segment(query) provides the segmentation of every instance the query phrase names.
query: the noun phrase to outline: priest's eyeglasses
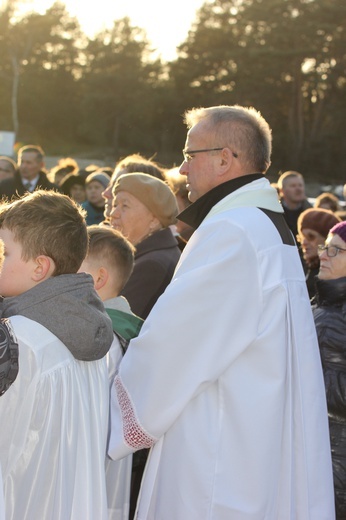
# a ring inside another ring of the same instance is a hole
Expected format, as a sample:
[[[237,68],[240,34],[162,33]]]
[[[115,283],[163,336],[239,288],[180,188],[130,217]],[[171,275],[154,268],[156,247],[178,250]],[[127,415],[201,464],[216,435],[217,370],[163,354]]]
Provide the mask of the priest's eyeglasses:
[[[325,251],[327,252],[327,256],[330,257],[335,257],[340,251],[345,252],[346,250],[337,246],[331,245],[325,246],[327,245],[318,245],[318,254],[320,255]]]
[[[199,153],[209,152],[214,151],[220,151],[224,149],[224,147],[220,147],[216,148],[205,149],[193,150],[185,150],[185,149],[182,151],[185,162],[190,162],[193,158],[194,154]],[[238,157],[238,154],[232,151],[232,155],[236,158]]]

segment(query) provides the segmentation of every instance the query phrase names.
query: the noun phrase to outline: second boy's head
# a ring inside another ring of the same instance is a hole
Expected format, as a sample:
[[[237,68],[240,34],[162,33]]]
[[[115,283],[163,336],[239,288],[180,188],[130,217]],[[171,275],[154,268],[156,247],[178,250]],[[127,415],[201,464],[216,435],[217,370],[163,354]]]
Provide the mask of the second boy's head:
[[[119,232],[109,227],[94,225],[87,228],[89,239],[89,249],[88,254],[81,266],[80,271],[86,272],[92,275],[95,288],[102,300],[113,298],[119,295],[129,278],[132,272],[134,263],[134,248],[130,242]]]
[[[19,295],[52,276],[77,273],[80,266],[87,252],[88,244],[88,237],[84,215],[84,211],[67,196],[51,191],[39,190],[13,202],[0,204],[0,228],[1,254],[0,295],[6,297]]]

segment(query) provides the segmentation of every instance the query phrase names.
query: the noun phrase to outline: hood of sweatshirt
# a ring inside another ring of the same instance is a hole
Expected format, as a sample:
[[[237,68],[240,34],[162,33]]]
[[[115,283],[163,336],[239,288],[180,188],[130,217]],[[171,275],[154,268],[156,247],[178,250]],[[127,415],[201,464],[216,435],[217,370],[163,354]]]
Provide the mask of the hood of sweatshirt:
[[[113,341],[112,323],[104,309],[103,303],[95,291],[92,277],[85,273],[54,276],[18,296],[3,298],[0,302],[0,317],[7,318],[16,315],[24,316],[41,324],[62,341],[77,360],[90,361],[100,359],[106,355]]]

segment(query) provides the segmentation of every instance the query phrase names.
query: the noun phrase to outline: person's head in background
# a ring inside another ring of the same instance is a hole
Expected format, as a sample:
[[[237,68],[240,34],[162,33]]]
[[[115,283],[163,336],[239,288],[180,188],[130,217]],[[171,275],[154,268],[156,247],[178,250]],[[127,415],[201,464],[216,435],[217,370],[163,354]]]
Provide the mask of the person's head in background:
[[[76,174],[78,172],[79,168],[78,164],[75,159],[68,157],[64,158],[60,158],[57,165],[51,168],[47,176],[52,183],[59,185],[63,178],[68,174],[72,173]]]
[[[85,179],[77,173],[70,173],[65,176],[59,184],[59,186],[62,192],[63,193],[71,198],[76,202],[80,204],[86,200]]]
[[[44,153],[43,149],[39,146],[35,145],[26,145],[28,146],[21,147],[18,152],[18,167],[21,178],[26,181],[30,181],[34,179],[43,171],[45,166],[44,157]]]
[[[112,167],[108,166],[101,166],[103,167],[99,167],[97,171],[100,172],[107,174],[109,176],[109,180],[112,177],[114,170]]]
[[[305,189],[305,184],[303,176],[301,173],[294,171],[287,171],[280,175],[277,184],[278,188],[279,196],[284,205],[289,209],[296,209],[300,207],[306,198]]]
[[[81,266],[79,271],[88,273],[93,277],[95,289],[102,301],[117,297],[121,292],[129,278],[133,270],[134,262],[134,246],[118,231],[110,227],[94,225],[87,227],[89,242],[89,246],[88,253]]]
[[[324,244],[325,241],[331,228],[341,220],[330,210],[319,208],[309,208],[301,213],[298,219],[298,233],[297,240],[300,244],[302,251],[304,260],[309,268],[317,268],[319,264],[318,246]]]
[[[103,196],[105,200],[105,210],[104,214],[106,220],[109,220],[110,214],[112,207],[113,196],[112,191],[114,185],[118,177],[123,174],[127,173],[142,172],[164,181],[165,179],[164,169],[159,164],[152,160],[146,158],[139,154],[132,154],[120,160],[116,165],[107,188],[103,191]]]
[[[166,179],[172,190],[175,196],[177,201],[178,209],[179,213],[188,207],[191,203],[188,197],[188,191],[186,185],[186,178],[179,173],[179,167],[175,167],[165,171],[165,175]],[[192,227],[178,219],[175,226],[177,233],[181,236],[186,240],[188,240],[192,234],[194,230]]]
[[[85,181],[86,200],[96,207],[104,207],[105,201],[104,203],[103,192],[107,188],[109,181],[109,176],[101,171],[97,170],[92,173],[88,175]]]
[[[337,196],[333,194],[328,192],[324,192],[317,197],[316,198],[314,202],[314,207],[317,208],[328,209],[334,213],[341,210],[341,206],[340,206],[338,197]]]
[[[17,170],[17,166],[16,162],[12,159],[6,156],[0,156],[0,181],[7,178],[12,178]]]
[[[38,190],[10,203],[4,203],[0,205],[0,241],[2,246],[1,257],[0,284],[0,294],[5,297],[17,296],[51,277],[66,274],[77,273],[87,252],[88,244],[88,237],[83,210],[67,196],[53,191]]]
[[[91,174],[95,172],[100,168],[98,165],[94,164],[88,164],[86,167],[82,168],[80,168],[78,172],[80,176],[81,176],[85,179]]]
[[[322,280],[331,280],[346,277],[346,222],[342,221],[331,228],[325,243],[319,248],[320,270],[319,268],[318,278]]]

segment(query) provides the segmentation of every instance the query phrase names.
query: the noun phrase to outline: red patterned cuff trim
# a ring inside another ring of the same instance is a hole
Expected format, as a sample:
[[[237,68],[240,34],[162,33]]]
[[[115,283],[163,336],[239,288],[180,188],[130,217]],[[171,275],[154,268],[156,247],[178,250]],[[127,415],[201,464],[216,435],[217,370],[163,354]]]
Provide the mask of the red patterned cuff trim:
[[[136,450],[145,448],[149,448],[158,440],[151,436],[142,428],[137,419],[134,410],[131,400],[126,390],[121,381],[120,377],[117,375],[114,382],[123,422],[123,430],[125,442],[132,448]]]

